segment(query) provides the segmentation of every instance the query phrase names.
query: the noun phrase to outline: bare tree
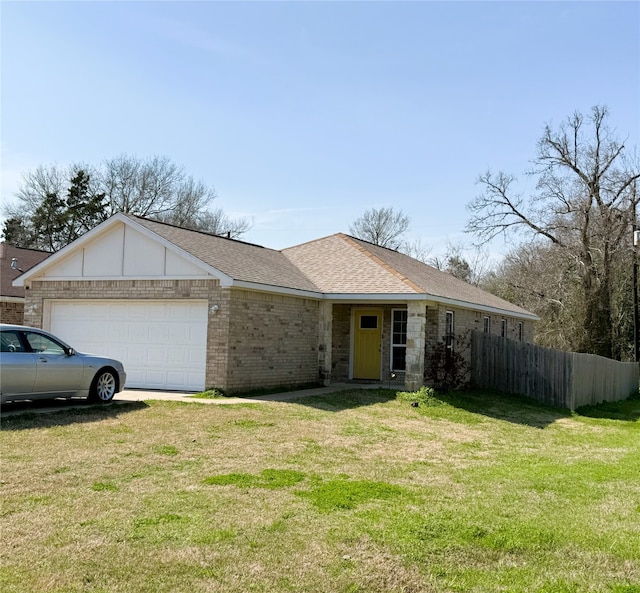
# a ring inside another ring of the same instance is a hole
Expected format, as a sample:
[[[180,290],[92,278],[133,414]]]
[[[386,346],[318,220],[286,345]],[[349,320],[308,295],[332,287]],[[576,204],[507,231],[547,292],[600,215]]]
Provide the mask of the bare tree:
[[[455,243],[448,242],[444,256],[435,256],[428,259],[427,263],[440,270],[445,271],[462,280],[478,287],[489,272],[491,265],[488,252],[482,245],[467,247],[461,243]]]
[[[232,218],[226,215],[223,210],[218,208],[199,211],[187,217],[179,213],[171,212],[167,215],[160,215],[154,218],[160,221],[191,229],[218,235],[222,235],[231,238],[239,238],[251,228],[251,224],[249,220],[245,218]]]
[[[80,168],[74,172],[72,168],[66,172],[73,175],[65,184],[61,174],[54,168],[39,168],[29,175],[31,185],[24,186],[18,195],[23,199],[20,207],[10,206],[4,210],[8,217],[3,225],[2,234],[7,242],[15,246],[54,251],[63,247],[107,218],[105,211],[105,195],[97,190],[88,172]]]
[[[484,289],[539,315],[540,320],[536,325],[536,342],[543,346],[565,350],[576,350],[584,339],[584,308],[580,294],[580,269],[575,260],[563,249],[547,241],[537,240],[532,242],[525,242],[510,250],[496,269],[485,276],[482,285]]]
[[[431,245],[425,243],[419,238],[413,241],[404,241],[398,248],[399,251],[415,259],[424,263],[430,263],[430,255],[433,249]]]
[[[89,208],[91,216],[83,215],[82,221],[92,220],[95,224],[118,212],[129,213],[189,228],[237,238],[249,230],[250,222],[245,218],[231,219],[222,210],[210,207],[217,196],[213,188],[189,176],[167,157],[159,156],[143,159],[127,155],[120,155],[96,167],[80,164],[62,168],[53,165],[39,167],[23,176],[23,182],[16,196],[19,201],[5,208],[8,221],[3,231],[5,238],[13,241],[16,246],[31,247],[46,245],[55,249],[65,246],[60,237],[68,237],[69,241],[78,236],[78,230],[86,231],[86,225],[78,226],[78,215],[66,211],[69,204],[76,208]],[[72,202],[64,199],[78,178],[82,183],[82,191],[74,190]],[[100,196],[101,210],[96,211],[95,196]],[[73,222],[78,228],[70,228]]]
[[[181,202],[181,185],[188,183],[183,170],[166,157],[156,156],[143,160],[136,157],[122,154],[105,162],[101,172],[101,181],[109,203],[110,213],[123,212],[152,218],[169,212],[177,207],[187,210]],[[206,206],[215,198],[215,192],[211,189],[201,185],[196,209]]]
[[[29,217],[33,215],[37,208],[41,206],[43,199],[48,195],[54,194],[59,196],[64,195],[72,184],[71,180],[81,171],[86,172],[92,180],[92,187],[93,193],[99,193],[95,184],[96,173],[92,167],[83,163],[77,163],[66,167],[58,167],[57,165],[39,166],[35,169],[27,172],[23,175],[21,186],[16,194],[17,202],[8,204],[4,207],[3,212],[7,217]]]
[[[555,131],[547,125],[538,144],[534,167],[529,173],[537,179],[536,191],[527,197],[514,191],[515,177],[502,173],[494,174],[487,172],[477,179],[485,191],[468,205],[472,216],[466,228],[485,242],[501,234],[522,232],[524,237],[536,237],[555,245],[574,259],[580,272],[582,297],[585,304],[583,318],[583,340],[577,349],[607,356],[613,356],[612,277],[615,260],[623,255],[631,226],[633,206],[638,203],[637,185],[640,175],[638,163],[626,157],[624,145],[614,138],[607,124],[607,108],[595,106],[588,117],[576,112]]]
[[[350,233],[354,236],[380,246],[392,249],[397,249],[402,246],[402,237],[409,227],[410,219],[401,211],[396,211],[391,207],[387,208],[383,208],[366,210],[364,214],[359,218],[355,220],[353,224],[349,226]]]

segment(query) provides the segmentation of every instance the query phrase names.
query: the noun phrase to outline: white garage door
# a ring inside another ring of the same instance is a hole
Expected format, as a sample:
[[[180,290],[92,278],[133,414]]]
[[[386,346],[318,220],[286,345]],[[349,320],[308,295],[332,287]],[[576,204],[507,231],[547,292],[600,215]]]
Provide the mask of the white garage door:
[[[208,306],[206,301],[184,301],[124,300],[107,301],[89,300],[85,301],[52,301],[50,311],[50,331],[81,352],[96,353],[123,361],[127,375],[127,387],[192,391],[205,389],[205,378]]]

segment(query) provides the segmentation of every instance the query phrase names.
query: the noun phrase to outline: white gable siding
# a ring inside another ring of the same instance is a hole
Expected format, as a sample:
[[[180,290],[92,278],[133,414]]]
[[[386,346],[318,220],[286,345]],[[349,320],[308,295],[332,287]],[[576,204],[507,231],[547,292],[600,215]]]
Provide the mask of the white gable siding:
[[[96,277],[122,277],[123,246],[124,230],[124,225],[119,225],[108,233],[103,234],[93,242],[84,247],[83,277],[89,278]]]
[[[82,276],[83,260],[83,254],[81,251],[72,253],[71,255],[57,263],[54,267],[45,271],[44,277],[53,279],[67,277],[78,277]]]
[[[158,277],[165,275],[165,255],[166,247],[133,229],[127,227],[124,239],[124,277]]]
[[[169,250],[166,250],[165,269],[166,276],[187,276],[202,275],[202,271],[195,265]]]
[[[92,279],[124,279],[128,278],[147,279],[178,278],[196,278],[211,277],[211,273],[203,269],[189,259],[173,251],[170,247],[138,230],[120,222],[42,271],[40,278],[49,280]]]

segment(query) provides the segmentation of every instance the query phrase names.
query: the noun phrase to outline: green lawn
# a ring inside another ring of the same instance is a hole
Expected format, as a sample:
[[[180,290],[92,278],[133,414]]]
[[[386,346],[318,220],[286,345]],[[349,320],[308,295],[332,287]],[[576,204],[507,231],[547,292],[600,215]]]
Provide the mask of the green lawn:
[[[27,414],[3,419],[1,435],[0,591],[4,592],[96,593],[303,592],[351,593],[404,592],[640,593],[640,398],[572,413],[542,407],[519,398],[477,393],[422,399],[419,406],[389,390],[351,390],[297,401],[233,405],[157,402],[66,409],[54,414]]]

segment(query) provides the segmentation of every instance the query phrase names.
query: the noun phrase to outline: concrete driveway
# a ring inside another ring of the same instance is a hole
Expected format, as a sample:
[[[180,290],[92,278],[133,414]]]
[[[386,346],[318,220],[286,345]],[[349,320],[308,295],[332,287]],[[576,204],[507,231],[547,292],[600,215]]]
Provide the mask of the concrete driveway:
[[[241,397],[227,397],[211,399],[201,398],[193,398],[194,393],[176,392],[149,391],[134,389],[125,389],[114,397],[114,401],[124,401],[135,402],[149,400],[159,400],[191,402],[220,405],[225,405],[252,402],[263,402],[288,401],[310,396],[323,395],[346,389],[372,389],[389,387],[389,384],[371,383],[364,384],[342,383],[336,383],[329,386],[265,395]],[[391,384],[394,389],[400,389],[404,386]]]

